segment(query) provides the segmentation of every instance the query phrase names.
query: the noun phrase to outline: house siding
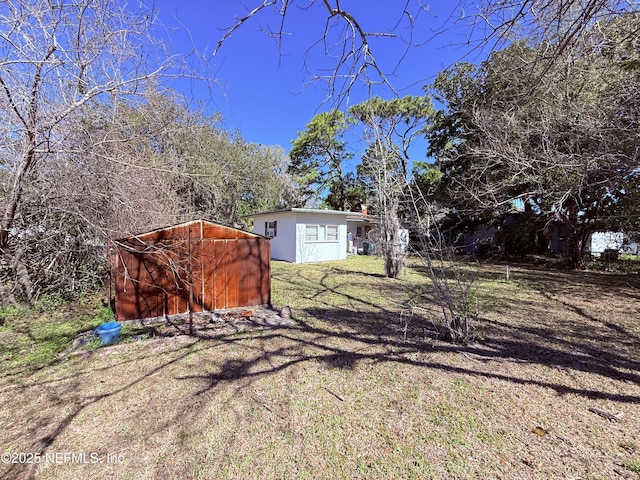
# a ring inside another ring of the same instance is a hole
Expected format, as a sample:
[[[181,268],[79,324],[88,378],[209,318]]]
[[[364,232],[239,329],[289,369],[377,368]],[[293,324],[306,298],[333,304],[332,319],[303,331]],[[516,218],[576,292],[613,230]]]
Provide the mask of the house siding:
[[[353,212],[342,212],[302,209],[291,209],[282,211],[266,212],[253,215],[254,221],[253,232],[265,235],[265,222],[277,221],[277,233],[271,240],[271,251],[272,259],[286,261],[294,263],[304,263],[347,259],[347,215],[353,215]],[[324,233],[317,241],[306,241],[306,225],[325,226]],[[326,226],[337,226],[337,240],[328,240],[326,234]]]
[[[277,221],[277,229],[276,236],[271,238],[271,258],[277,260],[292,262],[296,262],[296,222],[295,215],[290,214],[293,212],[274,212],[274,213],[257,216],[254,220],[254,232],[262,235],[266,235],[265,226],[266,222]]]
[[[598,256],[608,249],[619,251],[619,253],[638,254],[638,243],[630,241],[624,232],[616,232],[609,231],[605,232],[593,232],[587,240],[587,250],[593,255]]]
[[[296,213],[296,263],[303,263],[346,259],[347,253],[347,223],[346,216],[332,214],[318,213]],[[326,229],[324,236],[315,241],[306,241],[306,225],[316,225],[321,226],[334,225],[338,226],[338,237],[337,241],[333,241],[326,240]]]

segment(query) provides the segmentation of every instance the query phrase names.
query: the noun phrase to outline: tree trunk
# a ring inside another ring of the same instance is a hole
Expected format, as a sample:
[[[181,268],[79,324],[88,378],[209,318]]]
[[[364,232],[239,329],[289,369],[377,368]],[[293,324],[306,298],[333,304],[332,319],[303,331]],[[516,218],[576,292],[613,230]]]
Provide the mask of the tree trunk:
[[[385,275],[389,278],[397,278],[405,264],[405,255],[400,250],[398,242],[398,232],[400,224],[397,212],[397,207],[394,205],[385,212],[382,212],[381,219],[380,237],[379,242],[380,243],[385,263]]]
[[[30,302],[33,298],[34,292],[33,283],[25,262],[24,256],[24,252],[22,248],[18,248],[15,253],[14,258],[14,269],[16,273],[17,280],[22,288],[26,299]]]
[[[582,238],[580,229],[578,227],[578,207],[573,200],[567,207],[567,213],[563,221],[567,226],[571,232],[568,239],[568,253],[571,268],[580,269],[584,267],[582,245]]]
[[[13,226],[17,210],[22,194],[24,184],[26,180],[27,173],[34,162],[35,156],[34,152],[35,146],[32,140],[28,144],[22,160],[19,165],[2,219],[0,226],[0,249],[8,252],[8,240],[9,232]],[[35,139],[34,135],[30,134],[29,137]]]
[[[581,245],[580,236],[574,233],[575,234],[570,235],[568,241],[568,252],[570,264],[571,268],[580,269],[584,267],[584,262],[583,258]]]

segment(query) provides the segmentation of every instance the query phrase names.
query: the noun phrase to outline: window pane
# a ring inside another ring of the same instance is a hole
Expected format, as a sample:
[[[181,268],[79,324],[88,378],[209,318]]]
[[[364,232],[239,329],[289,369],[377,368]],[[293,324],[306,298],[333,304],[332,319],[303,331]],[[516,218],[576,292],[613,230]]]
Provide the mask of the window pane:
[[[326,233],[327,231],[327,237],[326,237],[328,241],[337,241],[338,239],[338,226],[329,225],[327,228]]]
[[[318,226],[316,225],[306,225],[306,236],[305,234],[306,241],[317,241],[318,239]]]

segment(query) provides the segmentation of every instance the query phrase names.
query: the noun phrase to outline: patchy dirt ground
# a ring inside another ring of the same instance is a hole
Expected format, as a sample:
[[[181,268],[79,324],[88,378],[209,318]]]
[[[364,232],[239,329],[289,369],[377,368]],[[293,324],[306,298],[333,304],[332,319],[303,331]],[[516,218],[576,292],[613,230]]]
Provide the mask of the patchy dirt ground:
[[[202,312],[194,313],[191,317],[187,314],[124,322],[124,324],[129,326],[128,335],[135,339],[144,339],[154,337],[169,337],[179,335],[190,335],[203,339],[213,338],[249,330],[256,330],[274,328],[282,328],[296,326],[295,321],[291,317],[290,307],[286,306],[279,309],[263,306],[254,306],[221,310],[213,312]]]
[[[273,299],[279,305],[292,305],[294,326],[266,328],[253,323],[242,329],[248,318],[241,314],[223,321],[202,317],[194,336],[184,335],[185,324],[168,325],[158,334],[69,356],[52,366],[0,374],[0,444],[9,454],[39,454],[41,462],[3,462],[27,457],[3,457],[0,473],[4,478],[74,479],[79,478],[367,478],[638,479],[640,470],[640,286],[637,276],[589,272],[555,271],[513,264],[507,281],[504,264],[468,265],[481,315],[476,324],[478,340],[469,346],[455,346],[432,337],[434,318],[407,315],[407,299],[429,288],[417,263],[402,280],[387,280],[379,274],[383,266],[373,258],[350,258],[346,262],[311,265],[273,264]]]

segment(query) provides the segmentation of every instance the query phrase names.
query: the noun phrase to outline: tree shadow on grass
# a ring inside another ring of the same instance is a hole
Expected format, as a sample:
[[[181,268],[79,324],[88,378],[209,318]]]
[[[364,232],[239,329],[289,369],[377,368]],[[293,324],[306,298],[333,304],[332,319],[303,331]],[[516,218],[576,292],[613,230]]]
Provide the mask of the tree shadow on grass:
[[[79,378],[95,378],[96,374],[154,356],[153,354],[115,362],[104,367],[92,368],[76,371],[72,375],[39,381],[17,384],[15,390],[19,392],[27,392],[31,389],[40,389],[47,384],[68,382],[68,388],[61,392],[57,403],[71,411],[60,419],[53,420],[49,417],[44,417],[32,424],[27,432],[21,432],[20,436],[30,438],[30,443],[25,451],[43,458],[52,444],[77,418],[87,408],[120,393],[134,389],[139,384],[150,377],[159,373],[170,366],[179,363],[192,353],[194,344],[190,343],[165,353],[177,353],[176,357],[160,364],[129,382],[108,392],[96,395],[86,396],[78,396],[76,389]],[[0,469],[0,478],[23,479],[31,479],[35,477],[38,462],[30,463],[9,463],[5,469]],[[42,430],[49,430],[45,435],[41,434]],[[67,399],[61,398],[66,394]]]
[[[514,361],[540,365],[557,369],[595,374],[618,381],[640,385],[640,363],[637,359],[640,348],[640,341],[627,326],[594,315],[569,300],[551,298],[549,292],[559,295],[568,289],[588,298],[593,295],[594,287],[621,295],[627,294],[639,280],[633,275],[602,274],[598,272],[554,271],[521,267],[514,275],[551,303],[535,311],[525,300],[509,299],[509,306],[514,311],[526,311],[528,316],[525,322],[508,323],[496,320],[478,319],[477,326],[483,331],[484,339],[474,345],[463,347],[437,342],[430,319],[417,317],[410,320],[403,319],[397,308],[380,308],[373,297],[363,298],[352,295],[339,286],[331,286],[329,271],[319,281],[318,292],[312,298],[319,300],[315,305],[303,307],[298,319],[304,331],[329,338],[353,341],[353,347],[385,345],[397,351],[436,352],[463,352],[474,355],[482,361]],[[459,370],[455,371],[502,379],[524,384],[531,383],[551,388],[561,393],[569,392],[591,398],[600,398],[626,402],[634,402],[640,400],[637,396],[609,393],[595,389],[582,389],[520,377],[497,376],[487,371]],[[355,308],[336,308],[320,299],[325,292],[349,301]],[[383,353],[367,357],[379,361],[405,362],[396,354],[390,355]],[[385,284],[392,296],[397,296],[407,286],[391,283]],[[555,319],[537,322],[532,315],[539,314],[541,319],[548,317],[549,309],[560,309]],[[480,277],[488,275],[487,280],[495,280],[495,272],[481,269],[476,273]],[[353,354],[354,347],[330,353],[332,358],[339,354],[348,356]],[[560,324],[556,319],[564,317],[563,310],[574,316]],[[429,364],[430,368],[449,370],[449,366]],[[354,361],[351,355],[348,365],[352,368]],[[596,329],[590,324],[605,327]],[[311,323],[305,323],[305,319],[313,319]]]
[[[72,396],[73,382],[69,385],[69,393],[72,400],[71,412],[51,425],[35,424],[26,435],[34,439],[30,450],[43,455],[55,441],[78,417],[86,408],[125,391],[134,391],[138,384],[172,366],[183,364],[185,373],[194,369],[186,367],[185,361],[189,356],[226,347],[244,349],[243,358],[229,358],[192,374],[176,375],[176,379],[200,387],[184,389],[196,397],[206,395],[222,384],[233,384],[238,394],[246,392],[254,380],[270,376],[304,363],[319,362],[333,369],[356,370],[362,361],[410,366],[448,373],[483,377],[521,385],[532,385],[552,389],[560,395],[573,394],[589,399],[600,399],[633,404],[640,402],[640,396],[572,386],[520,375],[517,371],[509,374],[482,367],[493,362],[533,363],[550,367],[593,373],[621,381],[630,382],[640,385],[640,376],[625,370],[640,370],[639,362],[602,349],[579,349],[579,344],[559,339],[553,345],[547,346],[531,344],[531,336],[545,338],[546,332],[534,327],[524,330],[513,331],[509,337],[493,337],[475,345],[459,346],[437,342],[430,338],[417,339],[402,335],[388,324],[394,320],[392,313],[368,313],[364,321],[360,312],[346,312],[342,309],[314,307],[300,311],[297,327],[264,330],[258,336],[251,332],[226,336],[213,340],[198,340],[173,350],[173,358],[161,362],[120,387],[94,396]],[[10,465],[3,473],[6,478],[33,478],[36,466]],[[438,353],[472,355],[476,362],[472,366],[439,361]],[[85,370],[92,377],[102,369],[113,369],[120,365],[141,360],[137,357],[127,361],[119,361],[110,366]],[[507,325],[496,325],[507,333],[513,328]],[[250,338],[254,346],[248,350],[245,341]],[[47,434],[38,436],[43,429],[48,429]],[[332,327],[338,324],[342,327],[339,331]],[[520,332],[524,335],[521,340],[517,338]],[[29,388],[37,388],[39,384],[34,384]]]
[[[298,327],[294,329],[272,331],[259,337],[260,341],[267,343],[287,340],[292,347],[265,351],[240,361],[234,360],[222,364],[216,372],[182,376],[183,380],[196,381],[206,385],[197,392],[202,395],[223,381],[257,378],[277,372],[303,362],[318,361],[331,367],[352,370],[363,360],[411,365],[452,373],[492,378],[522,385],[535,385],[551,389],[562,395],[570,393],[592,399],[603,399],[626,403],[640,402],[640,396],[609,392],[593,388],[581,388],[528,377],[524,375],[497,373],[489,369],[464,367],[428,360],[431,353],[460,353],[469,355],[481,365],[493,362],[510,362],[529,365],[534,364],[557,369],[595,374],[618,381],[640,385],[640,362],[611,350],[605,345],[598,347],[580,340],[572,341],[557,336],[551,340],[545,327],[514,328],[509,325],[481,319],[479,323],[488,323],[492,329],[503,332],[472,345],[462,346],[435,341],[417,327],[407,335],[393,326],[393,321],[398,319],[392,313],[364,314],[360,312],[347,312],[342,309],[316,307],[303,309],[301,316],[314,319],[311,323],[297,317]],[[413,358],[413,353],[420,353],[427,359],[419,360]],[[259,365],[270,365],[265,368],[255,368]],[[301,344],[303,349],[294,352]],[[332,325],[341,326],[338,331]]]
[[[589,399],[601,399],[634,404],[640,401],[640,396],[606,392],[598,389],[578,388],[558,383],[514,375],[508,375],[487,370],[452,365],[428,360],[429,353],[465,353],[473,355],[480,362],[512,361],[516,363],[520,360],[529,363],[536,363],[552,367],[560,367],[579,370],[604,375],[614,379],[640,383],[639,375],[622,373],[614,366],[603,367],[592,361],[588,361],[551,349],[546,351],[538,350],[534,355],[528,354],[522,355],[522,345],[515,342],[494,342],[490,348],[479,346],[458,347],[451,345],[443,345],[420,348],[399,341],[394,349],[387,352],[369,353],[307,340],[302,340],[295,335],[285,332],[268,334],[262,340],[267,341],[286,340],[303,343],[317,353],[292,356],[289,349],[271,351],[262,356],[224,362],[215,373],[209,373],[186,375],[178,378],[190,382],[194,381],[205,385],[196,393],[200,395],[205,394],[223,382],[232,382],[262,378],[304,362],[315,361],[324,363],[333,368],[354,370],[361,361],[369,360],[378,363],[396,363],[451,373],[485,377],[522,385],[534,385],[555,390],[559,395],[572,394],[582,396]],[[374,345],[375,341],[343,333],[336,337],[342,341],[349,339],[361,344]],[[302,327],[304,331],[323,335],[327,339],[334,335],[332,330]],[[427,353],[425,360],[412,359],[410,353]],[[256,365],[270,365],[265,368],[256,368]]]
[[[633,404],[640,402],[640,395],[625,394],[624,384],[640,385],[637,340],[625,326],[613,325],[563,298],[555,304],[588,324],[600,324],[606,328],[607,335],[588,329],[570,330],[571,322],[564,324],[526,322],[521,323],[485,318],[477,320],[485,338],[474,345],[461,346],[444,343],[432,336],[429,319],[416,317],[403,326],[398,305],[383,305],[372,295],[363,297],[343,288],[351,279],[337,281],[329,272],[321,277],[309,294],[305,306],[293,307],[296,326],[292,328],[275,328],[220,336],[216,338],[195,338],[187,345],[180,346],[160,356],[151,351],[146,355],[111,362],[108,366],[90,366],[75,374],[91,377],[126,364],[149,358],[156,360],[153,365],[122,385],[97,395],[83,396],[74,391],[74,375],[23,383],[17,387],[16,394],[27,394],[49,382],[65,383],[65,391],[59,392],[60,402],[66,394],[70,412],[59,419],[44,419],[22,434],[32,438],[31,452],[45,453],[87,407],[127,391],[134,392],[143,381],[179,365],[184,374],[177,374],[174,378],[190,386],[184,392],[190,397],[204,398],[221,385],[232,385],[238,395],[247,393],[254,380],[270,377],[299,365],[316,362],[333,369],[356,371],[362,362],[403,365],[447,373],[493,379],[516,385],[532,385],[553,390],[560,395],[572,394],[583,398]],[[519,365],[536,365],[578,373],[592,374],[622,383],[615,390],[565,383],[549,378],[533,377],[526,368],[518,369]],[[9,470],[1,472],[7,478],[29,478],[34,475],[36,466],[9,465]],[[381,278],[376,287],[387,289],[391,295],[400,295],[404,285]],[[522,300],[511,299],[509,305],[514,311],[532,308]],[[194,355],[204,355],[202,365],[196,369],[186,360]],[[207,402],[192,402],[190,415],[195,415]],[[220,357],[219,352],[230,352],[225,348],[242,354],[233,358]],[[514,368],[501,369],[494,366],[505,363]],[[618,349],[616,345],[625,345],[625,351]],[[333,296],[330,302],[324,295]],[[331,301],[341,303],[338,308]]]

